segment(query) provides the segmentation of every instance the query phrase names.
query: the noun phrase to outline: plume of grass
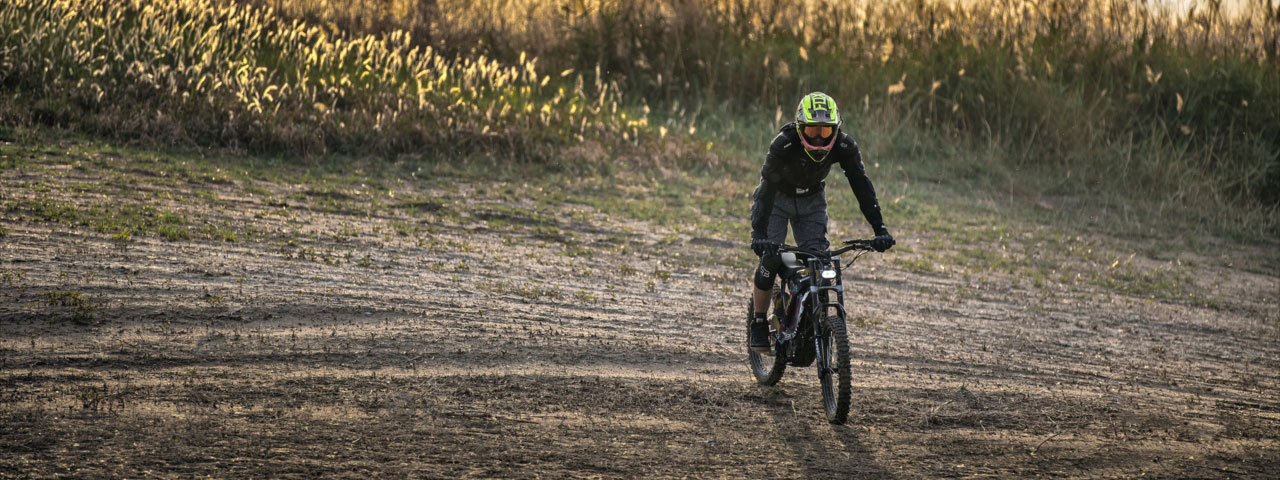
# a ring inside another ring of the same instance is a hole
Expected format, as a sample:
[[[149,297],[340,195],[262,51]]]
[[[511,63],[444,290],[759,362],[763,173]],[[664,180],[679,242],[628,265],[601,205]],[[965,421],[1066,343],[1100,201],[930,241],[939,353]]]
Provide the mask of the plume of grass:
[[[356,35],[282,17],[270,9],[204,0],[172,0],[112,2],[100,0],[17,0],[0,5],[0,87],[0,123],[50,125],[79,129],[98,134],[161,144],[229,146],[256,152],[319,153],[334,152],[395,154],[421,152],[465,158],[478,152],[500,153],[531,160],[546,160],[553,148],[572,143],[614,141],[615,134],[637,128],[617,115],[620,90],[601,76],[569,69],[550,75],[539,70],[536,57],[523,55],[508,63],[483,55],[447,59],[400,29],[383,35]]]

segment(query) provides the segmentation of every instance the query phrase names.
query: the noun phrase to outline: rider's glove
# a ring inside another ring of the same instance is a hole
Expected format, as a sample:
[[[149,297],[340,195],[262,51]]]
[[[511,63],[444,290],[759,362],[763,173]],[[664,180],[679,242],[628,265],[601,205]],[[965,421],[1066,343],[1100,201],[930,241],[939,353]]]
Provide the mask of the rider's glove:
[[[892,236],[886,231],[882,231],[875,236],[871,243],[872,248],[879,252],[884,252],[890,249],[896,242]]]
[[[771,242],[767,239],[753,239],[751,243],[751,247],[758,257],[764,258],[764,257],[776,255],[779,247],[779,245]]]

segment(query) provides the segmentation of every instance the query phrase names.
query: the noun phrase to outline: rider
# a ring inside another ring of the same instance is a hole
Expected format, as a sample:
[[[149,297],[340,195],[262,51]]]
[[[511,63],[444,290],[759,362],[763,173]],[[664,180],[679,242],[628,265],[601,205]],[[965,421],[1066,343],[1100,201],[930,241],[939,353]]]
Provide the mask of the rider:
[[[753,296],[754,316],[750,328],[750,348],[766,354],[770,348],[767,318],[772,287],[783,264],[777,250],[786,237],[789,222],[798,247],[825,252],[830,245],[826,237],[828,217],[824,191],[825,179],[834,163],[841,166],[858,201],[862,212],[875,234],[871,247],[883,253],[896,243],[884,224],[873,186],[866,175],[858,146],[851,137],[839,129],[842,123],[836,103],[829,95],[815,91],[803,97],[797,108],[795,122],[784,125],[771,144],[762,169],[760,183],[755,191],[751,215],[752,237],[751,247],[760,258],[760,264],[754,275]]]

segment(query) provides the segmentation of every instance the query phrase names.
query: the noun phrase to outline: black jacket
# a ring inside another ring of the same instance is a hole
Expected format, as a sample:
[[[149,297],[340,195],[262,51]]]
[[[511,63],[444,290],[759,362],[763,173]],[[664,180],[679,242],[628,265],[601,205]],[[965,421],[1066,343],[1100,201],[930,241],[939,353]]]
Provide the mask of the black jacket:
[[[772,212],[774,196],[779,193],[801,196],[819,192],[833,164],[840,164],[857,199],[862,213],[877,235],[887,233],[872,184],[866,175],[859,148],[851,136],[839,131],[834,148],[819,162],[815,162],[805,153],[794,122],[782,127],[779,133],[772,142],[761,172],[761,181],[754,194],[754,201],[751,212],[752,239],[767,239],[768,219]]]

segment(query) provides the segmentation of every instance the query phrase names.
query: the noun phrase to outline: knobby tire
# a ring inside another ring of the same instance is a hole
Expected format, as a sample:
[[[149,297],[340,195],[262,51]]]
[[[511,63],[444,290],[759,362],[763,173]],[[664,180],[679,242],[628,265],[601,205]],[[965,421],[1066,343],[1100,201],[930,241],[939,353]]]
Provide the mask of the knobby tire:
[[[826,363],[833,372],[819,372],[826,418],[830,423],[839,425],[845,423],[850,408],[851,384],[850,350],[845,321],[842,314],[826,318],[826,342],[820,353],[828,360]],[[823,362],[819,362],[819,367]]]
[[[748,351],[751,369],[758,383],[762,385],[769,386],[775,385],[781,378],[786,368],[786,361],[782,354],[776,354],[771,358],[772,363],[769,364],[770,360],[767,355],[763,355],[750,348],[749,344],[750,340],[750,328],[754,313],[753,302],[749,301],[747,323],[746,325],[747,329]],[[775,296],[777,291],[775,288]]]

